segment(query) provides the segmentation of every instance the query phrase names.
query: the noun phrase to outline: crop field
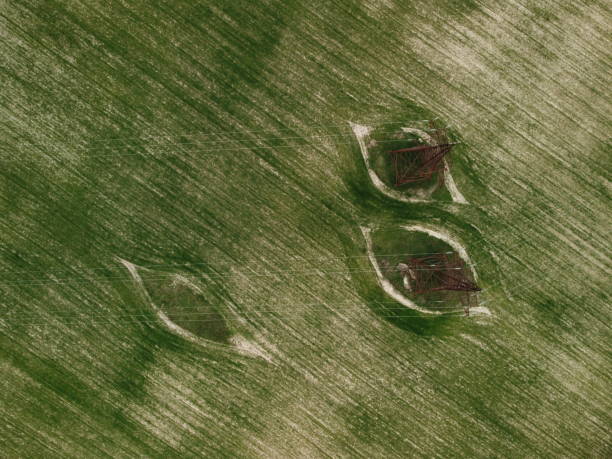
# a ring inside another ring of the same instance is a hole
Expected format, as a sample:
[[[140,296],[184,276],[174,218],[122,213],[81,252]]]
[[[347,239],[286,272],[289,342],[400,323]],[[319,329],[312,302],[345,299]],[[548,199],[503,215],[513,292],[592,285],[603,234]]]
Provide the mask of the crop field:
[[[69,2],[4,0],[0,9],[1,100],[0,191],[0,457],[279,457],[423,457],[602,458],[611,456],[610,247],[611,10],[604,0],[391,0],[316,2],[289,0],[154,1],[74,0]],[[431,242],[402,237],[402,225],[422,225],[453,236],[470,255],[489,314],[427,314],[405,307],[382,290],[369,258],[362,228],[371,228],[382,248],[419,253]],[[454,183],[467,203],[451,200],[445,186],[431,202],[403,202],[383,194],[371,181],[350,122],[391,131],[421,119],[438,119],[461,142],[450,161]]]

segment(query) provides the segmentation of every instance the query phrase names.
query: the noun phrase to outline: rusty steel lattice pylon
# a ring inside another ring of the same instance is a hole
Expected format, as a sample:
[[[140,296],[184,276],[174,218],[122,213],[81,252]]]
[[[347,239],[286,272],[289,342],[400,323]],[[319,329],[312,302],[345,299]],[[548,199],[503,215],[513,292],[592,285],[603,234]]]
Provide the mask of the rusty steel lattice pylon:
[[[411,279],[412,292],[416,294],[424,294],[441,291],[449,291],[466,292],[460,297],[466,307],[470,307],[473,302],[473,294],[482,290],[477,286],[472,277],[470,269],[466,265],[464,261],[455,253],[449,255],[442,253],[418,258],[411,258],[406,262],[407,268],[407,272]]]
[[[444,129],[435,128],[433,122],[430,122],[430,127],[434,130],[433,139],[435,144],[429,145],[420,145],[412,147],[393,150],[389,152],[393,165],[395,173],[395,185],[400,186],[409,183],[413,183],[428,180],[435,174],[443,171],[444,167],[443,159],[451,150],[456,143],[449,143]],[[440,180],[443,176],[440,173]]]

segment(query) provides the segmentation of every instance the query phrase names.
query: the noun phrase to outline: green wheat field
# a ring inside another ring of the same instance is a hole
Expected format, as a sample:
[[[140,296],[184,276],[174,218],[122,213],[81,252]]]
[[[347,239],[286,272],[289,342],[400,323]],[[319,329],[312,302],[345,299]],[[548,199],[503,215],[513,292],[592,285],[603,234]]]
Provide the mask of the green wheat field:
[[[355,457],[374,458],[609,458],[612,454],[610,234],[612,7],[605,0],[353,0],[319,1],[241,0],[199,1],[2,0],[0,10],[0,458],[176,457],[281,458]],[[488,314],[425,314],[405,307],[383,292],[368,258],[362,227],[373,228],[379,244],[401,254],[424,249],[407,239],[401,225],[428,225],[447,232],[465,247],[475,267]],[[372,184],[349,122],[372,126],[379,131],[437,118],[460,144],[452,154],[451,175],[468,204],[454,203],[444,188],[432,202],[408,203],[389,198]]]

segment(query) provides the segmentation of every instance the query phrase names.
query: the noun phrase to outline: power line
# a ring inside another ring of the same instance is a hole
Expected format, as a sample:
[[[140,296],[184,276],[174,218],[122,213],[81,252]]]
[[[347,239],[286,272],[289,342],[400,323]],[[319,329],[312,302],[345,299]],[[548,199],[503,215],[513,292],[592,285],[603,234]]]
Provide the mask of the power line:
[[[346,305],[356,305],[355,301],[333,302],[319,301],[321,302],[307,303],[293,303],[277,304],[278,307],[288,307],[298,309],[307,309],[312,306]],[[73,313],[65,309],[46,309],[42,312],[48,313],[61,314],[65,313],[78,315],[78,311]],[[202,307],[200,306],[183,306],[173,308],[173,312],[188,311],[199,309]],[[399,302],[396,301],[376,301],[377,304],[382,305],[384,309],[406,309],[405,305],[399,308],[391,308],[383,305],[388,304],[395,305]],[[448,300],[429,300],[428,303],[450,303],[455,301],[450,299]],[[25,311],[18,313],[21,314],[41,315],[37,311]],[[456,306],[433,306],[437,309],[454,308]],[[253,312],[266,311],[265,309],[254,309]],[[259,306],[257,305],[246,305],[249,307]],[[354,308],[345,308],[349,310]],[[277,311],[271,309],[268,311]]]
[[[446,312],[432,316],[392,314],[394,315],[381,315],[377,314],[378,317],[389,318],[402,318],[415,317],[433,319],[441,317],[465,317],[464,313],[455,315],[455,311],[461,311],[462,305],[458,303],[457,307],[442,307],[432,308],[432,312],[441,309],[452,309],[452,311]],[[287,320],[287,316],[281,316],[268,319],[263,318],[255,312],[250,313],[242,313],[240,318],[231,318],[212,320],[205,320],[201,319],[195,320],[181,320],[180,323],[191,322],[208,322],[231,321],[243,321],[243,317],[258,317],[259,320]],[[335,304],[351,304],[359,307],[359,303],[328,303],[323,302],[310,304],[319,304],[327,306]],[[145,323],[150,323],[159,324],[160,318],[148,321],[140,320],[136,320],[136,322]],[[20,322],[24,325],[49,325],[48,322],[41,323],[29,322]],[[382,310],[400,310],[407,309],[406,307],[396,308],[388,308],[383,306]],[[95,323],[107,323],[116,324],[116,321],[92,321]],[[397,301],[390,302],[375,302],[378,304],[397,304]],[[348,310],[353,309],[358,310],[362,308],[337,308],[341,310]],[[72,323],[63,323],[66,325],[81,324],[81,321]],[[487,290],[503,282],[500,281],[490,286]],[[478,305],[481,306],[491,301],[488,300]],[[123,318],[133,315],[128,315],[123,317],[117,315],[116,318]],[[337,309],[330,308],[331,312]],[[539,282],[538,279],[531,284]],[[298,316],[299,320],[304,316]],[[495,295],[491,298],[495,298],[498,295]],[[151,314],[156,314],[152,310]],[[182,315],[191,315],[184,313]],[[64,314],[63,318],[67,318]],[[301,305],[308,305],[306,303]],[[173,313],[166,313],[171,315]]]
[[[454,314],[463,310],[463,305],[459,303],[455,306],[440,306],[432,307],[432,312],[439,312],[444,309],[450,310],[447,312],[443,312],[434,316],[410,315],[392,314],[394,315],[383,315],[377,314],[378,317],[398,318],[405,317],[436,318],[442,316],[462,317],[465,314]],[[268,312],[272,315],[277,314],[278,310],[250,310],[250,312],[245,311],[240,314],[240,318],[226,318],[214,320],[206,320],[202,319],[190,320],[180,320],[181,323],[186,322],[209,322],[240,321],[247,317],[256,317],[261,320],[261,313]],[[327,306],[330,311],[336,311],[363,310],[360,307],[350,308],[345,307],[341,308],[333,308],[329,306],[338,305],[346,305],[361,306],[361,303],[354,303],[348,302],[342,303],[333,303],[322,302],[318,303],[302,303],[297,305],[303,306],[311,306],[316,305]],[[189,316],[212,315],[222,315],[222,312],[212,312],[186,313],[180,309],[169,312],[164,310],[164,313],[170,315]],[[382,305],[382,311],[399,310],[407,310],[406,306],[391,308],[384,306],[384,304],[397,304],[397,301],[377,301],[376,304]],[[121,314],[117,316],[113,316],[113,319],[140,317],[148,317],[156,312],[152,311],[148,314]],[[57,310],[53,311],[43,311],[54,313],[54,317],[66,318],[70,319],[74,317],[83,317],[77,313],[57,314]],[[159,323],[159,317],[150,321],[136,320],[138,322],[144,322]],[[18,323],[26,325],[38,325],[34,322],[27,322],[23,321]],[[31,313],[29,318],[38,318],[41,314]],[[97,321],[92,321],[95,323],[116,323],[116,321],[109,321],[105,322]],[[86,317],[107,317],[103,315],[86,315]],[[288,316],[282,315],[273,319],[280,319]],[[480,307],[490,301],[486,301],[479,304]],[[451,300],[443,301],[432,301],[435,302],[451,302]],[[19,317],[24,318],[24,314],[22,312]],[[48,322],[39,324],[48,326]],[[182,308],[192,310],[198,307],[191,308]],[[296,304],[286,305],[294,307]],[[7,318],[6,319],[11,322],[15,322]],[[312,308],[303,308],[306,310]]]
[[[116,149],[116,151],[123,151],[131,148],[129,147],[142,147],[159,146],[168,147],[178,145],[205,145],[210,144],[213,146],[220,143],[255,142],[265,142],[273,140],[311,139],[340,138],[355,138],[354,133],[348,132],[344,134],[332,134],[304,136],[276,137],[251,137],[227,139],[215,139],[203,140],[195,142],[163,142],[139,144],[140,143],[120,145],[122,148],[118,150],[114,147],[86,148],[85,151],[104,151],[108,149]],[[52,143],[39,143],[29,142],[34,147],[53,145]],[[386,134],[395,134],[400,131],[384,131],[376,132],[377,135]],[[312,143],[296,144],[299,146],[309,145]],[[429,131],[430,129],[423,128],[422,131]],[[400,141],[405,141],[409,139],[397,139]],[[383,143],[387,141],[377,141],[377,143]]]
[[[366,269],[351,269],[335,271],[329,271],[315,270],[311,271],[301,270],[283,270],[275,272],[263,273],[254,272],[250,274],[245,274],[241,272],[229,274],[201,273],[196,275],[192,274],[188,277],[195,278],[214,278],[212,279],[243,277],[249,278],[254,277],[276,277],[283,274],[296,275],[316,276],[321,274],[328,275],[338,275],[368,272],[372,272],[374,267]],[[60,284],[67,283],[71,281],[83,281],[90,282],[94,281],[107,282],[113,282],[132,281],[133,278],[126,278],[123,276],[117,276],[113,277],[94,277],[90,278],[84,277],[70,277],[59,279],[42,278],[29,280],[20,280],[0,282],[0,285],[31,285]],[[147,276],[144,280],[161,280],[177,276],[173,273],[163,274]],[[438,270],[435,268],[414,268],[413,271],[433,271]],[[383,272],[401,272],[398,270],[394,269],[392,270],[383,270]],[[448,268],[455,270],[464,269],[462,268]]]
[[[402,233],[411,232],[402,227],[408,222],[397,223],[397,226],[389,226],[373,225],[372,230],[375,232],[397,232]],[[158,267],[202,265],[209,264],[208,262],[195,262],[191,263],[163,264],[136,265],[139,267]],[[368,255],[362,255],[358,256],[332,257],[307,258],[301,257],[294,261],[313,261],[337,259],[360,258],[370,256]],[[432,252],[412,253],[376,254],[376,257],[407,255],[449,254],[454,252],[450,251],[448,252]],[[0,273],[42,272],[49,272],[46,270],[0,270]],[[483,238],[479,238],[483,244],[497,243],[499,242],[492,238],[487,239]],[[419,222],[426,220],[441,220],[437,217],[419,217]],[[101,266],[84,269],[92,270],[99,270],[110,269],[112,268]],[[339,227],[348,228],[358,227],[361,225],[354,225],[333,225],[337,228]],[[511,246],[511,248],[524,243],[520,242]],[[498,231],[492,235],[503,233],[503,231]],[[70,269],[61,269],[58,271],[70,271]],[[478,247],[478,245],[472,244],[472,247]]]
[[[450,311],[437,314],[436,317],[443,315],[448,315],[462,310],[463,307],[460,303],[455,306],[440,306],[432,307],[432,312],[448,309]],[[215,312],[207,313],[185,313],[184,310],[189,309],[197,309],[197,307],[185,308],[172,311],[167,313],[171,315],[178,314],[182,316],[189,315],[209,315],[220,314]],[[298,304],[301,306],[315,305],[330,306],[334,304],[349,304],[357,306],[359,305],[355,303],[330,303],[323,302],[319,303],[308,303]],[[376,303],[383,306],[383,310],[403,310],[407,307],[393,308],[389,308],[383,305],[386,304],[397,304],[397,301],[390,301],[386,302],[378,302]],[[139,316],[148,316],[148,314],[126,314],[114,317],[116,318],[121,318]],[[329,308],[333,311],[338,310],[348,310],[353,309],[357,310],[361,308]],[[433,302],[440,303],[450,303],[452,300],[443,301],[437,300],[426,302],[429,303]],[[265,310],[261,310],[259,311],[252,311],[250,314],[257,316],[259,312],[265,312]],[[70,317],[70,315],[60,314],[63,318]],[[399,317],[398,315],[386,316],[379,316],[380,317]],[[134,278],[125,280],[131,282],[135,282]],[[198,320],[193,320],[193,322],[207,321],[200,319]],[[247,316],[248,314],[241,313],[241,317]],[[276,314],[277,310],[268,310]],[[483,305],[489,301],[485,301],[479,305]],[[368,268],[367,272],[371,272],[373,270]],[[36,313],[29,313],[35,317]],[[72,316],[78,316],[78,314],[72,314]],[[413,317],[423,317],[421,316],[410,316]],[[430,319],[435,317],[426,317]],[[229,321],[234,319],[225,319]],[[294,304],[290,306],[296,306]],[[493,286],[488,287],[492,288]]]
[[[441,317],[454,317],[463,318],[474,317],[481,314],[473,314],[470,316],[453,312],[449,312],[431,316],[421,315],[414,315],[410,314],[406,315],[401,314],[383,315],[376,314],[377,317],[386,318],[409,318],[432,319],[438,319]],[[264,321],[271,321],[280,320],[284,322],[292,320],[307,320],[303,315],[298,316],[282,315],[274,317],[267,317],[250,313],[250,318],[255,317],[257,322]],[[244,314],[245,317],[209,320],[181,320],[180,323],[185,323],[196,322],[201,323],[235,321],[245,321],[249,318],[249,314]],[[161,321],[159,317],[155,319],[149,320],[133,320],[129,323],[155,324],[159,325]],[[20,325],[50,325],[49,321],[44,322],[21,322]],[[118,321],[89,321],[88,324],[111,324],[116,325]],[[73,325],[83,325],[83,320],[76,322],[62,322],[62,325],[70,326]],[[521,286],[524,287],[540,282],[539,278],[532,282]],[[342,303],[322,303],[323,305],[344,304]],[[383,308],[383,310],[398,309],[407,309],[405,308]],[[360,310],[362,308],[339,308],[347,310],[350,309]],[[379,304],[386,303],[398,303],[396,302],[375,302]],[[494,295],[490,298],[495,298],[502,293],[501,291],[498,295]],[[491,301],[489,300],[479,304],[483,305]],[[489,288],[501,283],[501,281],[490,286]],[[346,303],[358,306],[360,305],[356,303]],[[336,311],[330,307],[330,311]]]
[[[238,273],[224,274],[215,273],[181,274],[185,277],[211,278],[256,277],[273,277],[287,273],[291,274],[308,273],[308,275],[331,274],[348,274],[360,272],[371,272],[374,268],[373,266],[366,270],[349,269],[338,271],[328,271],[316,270],[312,271],[302,270],[281,270],[264,274],[255,272],[251,274]],[[35,285],[62,284],[71,281],[90,282],[94,281],[109,282],[132,282],[133,278],[127,278],[123,276],[107,277],[77,277],[73,276],[59,279],[54,279],[47,277],[1,281],[0,285]],[[401,253],[378,255],[374,254],[375,258],[402,256],[448,254],[454,251],[441,252]],[[369,258],[371,255],[360,255],[356,256],[336,257],[325,257],[310,259],[296,259],[295,262],[306,261],[316,261],[339,260],[358,258]],[[137,268],[206,265],[211,264],[206,262],[199,263],[177,264],[163,264],[141,265],[134,264]],[[145,280],[162,280],[177,276],[177,273],[154,273]],[[0,271],[6,273],[45,272],[44,270],[23,270],[21,271]],[[91,268],[89,271],[118,269],[119,265],[111,267],[105,267]],[[523,244],[523,242],[511,245],[507,250]],[[393,269],[386,271],[383,268],[382,272],[400,272]],[[477,263],[469,263],[470,266],[477,266]],[[405,231],[399,226],[397,231]],[[414,270],[428,270],[422,268],[418,268]]]
[[[350,274],[356,272],[371,272],[374,267],[364,270],[350,269],[338,271],[328,271],[316,270],[312,271],[302,270],[281,270],[264,274],[255,272],[251,274],[238,273],[224,274],[215,273],[181,274],[185,277],[194,277],[203,278],[208,277],[213,278],[238,277],[274,277],[282,274],[305,273],[309,275],[328,274]],[[118,282],[132,282],[132,278],[124,278],[124,276],[106,277],[77,277],[73,276],[59,279],[53,279],[48,277],[44,277],[28,279],[19,279],[12,281],[8,280],[3,282],[0,279],[0,285],[34,285],[57,284],[66,283],[71,280],[92,282],[93,281],[112,282],[115,280]],[[378,255],[374,253],[374,258],[380,258],[402,256],[446,254],[455,253],[452,251],[441,252],[399,253]],[[308,259],[303,258],[294,260],[297,262],[304,261],[316,261],[339,260],[358,258],[369,258],[371,255],[359,255],[357,256],[335,257],[327,257]],[[211,265],[207,262],[199,263],[173,264],[162,264],[140,265],[134,264],[137,268],[160,267],[173,267],[203,265]],[[149,277],[145,280],[162,280],[177,276],[177,273],[155,273]],[[6,273],[45,272],[44,270],[23,270],[21,271],[0,271]],[[119,265],[110,267],[101,267],[88,269],[91,271],[118,269]],[[524,243],[520,242],[511,246],[507,249],[513,248]],[[382,269],[383,272],[399,272],[398,270],[392,269],[386,271]],[[397,227],[397,231],[405,231],[401,227]],[[477,263],[469,263],[470,266],[477,266]],[[430,269],[417,268],[413,270],[428,270]]]
[[[306,261],[316,261],[339,260],[357,258],[368,258],[370,255],[354,255],[356,256],[333,257],[307,258],[302,257],[291,261],[299,262]],[[160,264],[141,265],[134,263],[133,264],[139,268],[162,267],[178,267],[202,265],[210,265],[210,262],[196,262],[194,263]],[[402,256],[425,255],[449,254],[453,251],[448,251],[446,252],[432,252],[410,253],[400,253],[376,255],[376,257],[389,257]],[[49,272],[45,270],[25,270],[11,271],[5,270],[7,271],[0,271],[0,273],[12,273],[35,272]],[[87,268],[89,271],[113,269],[117,269],[119,266],[105,267],[99,266],[101,267]],[[69,269],[59,271],[70,271]]]
[[[246,150],[251,151],[265,149],[272,149],[310,147],[323,147],[329,145],[324,143],[306,143],[304,144],[272,146],[260,146],[242,147],[215,149],[210,149],[192,150],[188,151],[182,150],[181,153],[207,153],[205,154],[198,154],[197,157],[212,156],[219,156],[219,152],[230,151],[239,151]],[[147,152],[131,153],[115,153],[88,155],[80,155],[79,158],[86,159],[90,158],[111,157],[136,156],[147,156],[154,157],[157,155],[177,155],[177,152],[152,151]],[[55,157],[48,154],[43,155],[36,155],[35,158],[56,159],[68,159],[68,157]],[[10,162],[21,161],[25,158],[21,158],[5,159],[0,157],[0,162]],[[341,145],[354,145],[354,142],[334,142],[332,146]],[[398,140],[379,141],[379,143],[405,142],[405,140]],[[208,153],[205,152],[217,152],[218,153]]]
[[[44,310],[43,312],[55,318],[94,318],[98,317],[115,319],[137,317],[150,317],[156,315],[155,311],[151,310],[147,313],[119,314],[92,314],[64,311]],[[162,309],[164,315],[181,317],[188,316],[222,316],[224,320],[226,318],[223,312],[190,312],[200,307],[184,308],[185,312],[180,309],[173,309],[168,311]],[[314,303],[311,305],[327,306],[329,311],[365,311],[367,307],[367,303],[362,304],[352,303],[323,303]],[[274,309],[250,309],[240,312],[239,317],[258,317],[262,314],[266,315],[283,314],[282,310]],[[25,319],[36,318],[45,319],[45,314],[30,312],[26,313],[20,312],[11,316],[4,316],[4,319],[10,320],[13,317],[21,319]],[[432,311],[451,310],[450,312],[462,310],[463,306],[460,304],[453,306],[440,306],[432,307]],[[406,306],[400,307],[390,307],[382,306],[381,311],[409,310]],[[296,308],[305,313],[308,311],[323,310],[323,308],[304,307],[306,308]],[[337,304],[344,305],[352,304],[359,307],[330,307]],[[375,302],[378,304],[397,304],[397,302]]]
[[[432,308],[432,313],[439,309],[454,309],[446,313],[438,314],[430,316],[416,315],[400,315],[396,314],[390,315],[381,315],[377,314],[378,317],[391,318],[415,317],[433,319],[441,317],[467,317],[463,314],[455,314],[455,311],[461,311],[462,305],[458,304],[457,307],[444,307]],[[263,318],[255,312],[249,313],[241,313],[241,318],[228,318],[212,320],[205,320],[201,319],[195,320],[181,320],[182,323],[187,322],[213,322],[236,321],[243,321],[243,317],[257,317],[261,320],[270,320],[285,319],[292,316],[281,316],[268,319]],[[351,304],[357,306],[361,305],[357,303],[330,303],[322,302],[320,303],[310,303],[310,305],[318,304],[328,306],[335,304]],[[136,322],[145,323],[152,323],[159,324],[160,318],[148,321],[140,320],[135,320]],[[49,325],[48,322],[41,323],[29,322],[21,322],[22,325]],[[407,307],[393,308],[382,307],[383,310],[399,310],[408,309]],[[116,321],[93,321],[93,323],[107,323],[116,324]],[[500,281],[489,286],[486,291],[502,283],[501,279]],[[336,308],[340,310],[359,310],[362,308]],[[390,302],[375,302],[378,304],[397,304],[397,301]],[[535,284],[541,280],[538,279],[533,282],[522,286],[523,287]],[[72,323],[63,323],[66,325],[81,324],[81,321]],[[133,315],[125,315],[123,316],[114,316],[117,318],[131,317]],[[492,300],[488,300],[479,304],[481,306]],[[501,292],[489,298],[496,298]],[[171,311],[163,313],[172,315]],[[337,309],[330,308],[331,312]],[[156,314],[152,310],[150,314]],[[307,302],[301,305],[308,305]],[[303,315],[296,318],[303,318]],[[182,315],[191,315],[186,313]],[[144,313],[143,316],[148,316]],[[64,315],[63,318],[68,317]]]
[[[197,136],[204,135],[209,136],[213,135],[217,136],[221,135],[241,133],[266,132],[301,130],[312,128],[327,127],[349,127],[349,122],[346,121],[340,124],[307,125],[291,128],[264,129],[256,130],[221,131],[210,131],[206,133],[198,133],[192,130],[190,133],[176,134],[172,136],[181,136],[185,137],[190,136]],[[158,136],[141,136],[123,137],[111,138],[93,139],[92,142],[100,142],[121,140],[130,139],[153,138],[166,138],[170,136],[160,135]],[[373,123],[379,126],[413,123],[429,121],[430,120],[410,120],[399,122],[382,122],[372,120],[368,121],[364,121],[356,124],[367,123]]]
[[[436,319],[442,317],[465,317],[465,314],[451,313],[450,312],[433,316],[419,315],[376,315],[377,317],[390,318],[409,318]],[[282,315],[275,317],[258,317],[258,321],[271,321],[278,320],[282,321],[297,320],[308,320],[302,316],[283,316]],[[234,321],[242,322],[247,320],[239,318],[228,318],[226,319],[187,320],[180,321],[183,323],[187,322],[208,323]],[[133,320],[127,323],[147,323],[159,325],[161,319],[157,318],[158,319],[144,320]],[[52,325],[48,322],[18,322],[19,325]],[[112,324],[116,325],[117,321],[96,321],[88,321],[87,324]],[[83,325],[84,321],[80,320],[76,322],[62,322],[62,324],[67,326],[74,325]]]

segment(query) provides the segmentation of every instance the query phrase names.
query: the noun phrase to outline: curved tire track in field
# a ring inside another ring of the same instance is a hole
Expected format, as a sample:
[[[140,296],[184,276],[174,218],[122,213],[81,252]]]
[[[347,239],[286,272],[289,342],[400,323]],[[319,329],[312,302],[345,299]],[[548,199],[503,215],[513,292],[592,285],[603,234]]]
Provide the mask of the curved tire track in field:
[[[444,312],[430,310],[422,307],[413,302],[396,289],[384,276],[381,271],[375,256],[372,246],[371,228],[365,227],[360,227],[365,240],[368,257],[376,273],[380,286],[390,297],[409,308],[427,314],[441,315]],[[419,231],[444,241],[453,248],[470,269],[475,280],[478,281],[478,276],[473,264],[470,259],[465,248],[460,242],[455,239],[443,230],[429,226],[424,226],[420,224],[415,224],[411,225],[402,225],[401,228],[407,231]],[[470,308],[470,313],[491,315],[490,310],[482,305],[474,308]]]
[[[193,343],[206,347],[212,347],[226,351],[232,351],[245,356],[259,358],[271,362],[271,357],[256,344],[242,336],[238,334],[234,334],[230,339],[232,346],[227,346],[204,339],[187,330],[173,322],[165,313],[162,309],[157,306],[150,296],[138,271],[138,267],[126,260],[119,258],[115,258],[126,267],[140,292],[143,296],[147,303],[153,310],[163,325],[172,332]],[[194,288],[198,288],[189,283]],[[189,280],[182,278],[187,282]]]
[[[433,311],[419,306],[405,296],[394,287],[389,280],[385,278],[381,271],[372,248],[371,228],[366,227],[360,227],[365,240],[368,257],[375,271],[380,286],[389,296],[403,305],[409,308],[426,314],[441,315],[442,311]]]
[[[369,154],[365,142],[365,138],[371,131],[371,127],[350,122],[349,124],[358,142],[363,159],[370,178],[375,187],[382,193],[391,198],[405,202],[414,203],[422,203],[435,202],[434,200],[407,196],[403,193],[393,189],[385,184],[371,167]],[[467,204],[468,202],[458,189],[452,177],[447,161],[444,159],[444,182],[449,192],[454,203],[463,204]],[[428,135],[421,130],[405,127],[401,129],[405,132],[414,132],[419,131],[426,142]],[[429,193],[434,190],[428,190]]]

